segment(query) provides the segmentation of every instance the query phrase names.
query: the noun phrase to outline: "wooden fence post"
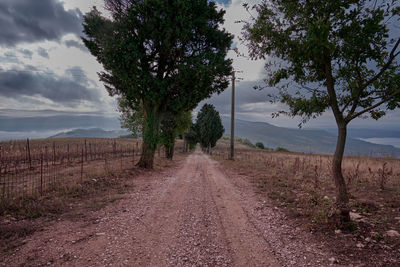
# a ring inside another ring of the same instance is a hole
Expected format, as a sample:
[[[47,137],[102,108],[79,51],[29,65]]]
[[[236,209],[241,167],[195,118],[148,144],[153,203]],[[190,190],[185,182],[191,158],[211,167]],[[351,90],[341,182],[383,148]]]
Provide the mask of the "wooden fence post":
[[[27,150],[29,165],[29,169],[33,168],[32,167],[31,162],[31,157],[30,148],[29,137],[27,140]]]
[[[87,161],[87,141],[85,138],[85,144],[84,142],[85,146],[85,161]]]
[[[55,143],[54,141],[53,143],[53,165],[55,165],[56,156]]]
[[[43,155],[41,152],[41,157],[40,162],[41,166],[40,169],[40,194],[43,195]]]
[[[83,149],[82,147],[81,160],[81,184],[83,181],[83,167],[84,153]]]
[[[90,158],[89,156],[90,160],[92,160],[92,151],[91,144],[89,141],[89,154]]]

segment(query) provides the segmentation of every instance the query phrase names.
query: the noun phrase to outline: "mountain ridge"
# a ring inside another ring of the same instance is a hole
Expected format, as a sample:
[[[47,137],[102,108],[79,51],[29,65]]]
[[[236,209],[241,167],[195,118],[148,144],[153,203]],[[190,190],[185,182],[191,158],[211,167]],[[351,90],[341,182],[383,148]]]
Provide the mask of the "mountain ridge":
[[[127,130],[115,130],[107,131],[100,128],[90,128],[88,129],[77,129],[65,132],[61,132],[55,135],[48,137],[49,138],[117,138],[121,136],[129,134]]]
[[[245,138],[249,139],[252,143],[261,142],[267,147],[275,149],[277,147],[283,147],[291,151],[298,152],[321,154],[333,154],[336,146],[336,136],[328,131],[313,129],[301,129],[280,127],[264,122],[253,122],[237,119],[235,121],[235,137]],[[390,145],[379,145],[352,138],[348,138],[346,144],[345,155],[352,155],[375,156],[381,157],[383,156],[400,157],[400,149]],[[225,129],[225,134],[230,135],[230,117],[221,117],[222,123]]]

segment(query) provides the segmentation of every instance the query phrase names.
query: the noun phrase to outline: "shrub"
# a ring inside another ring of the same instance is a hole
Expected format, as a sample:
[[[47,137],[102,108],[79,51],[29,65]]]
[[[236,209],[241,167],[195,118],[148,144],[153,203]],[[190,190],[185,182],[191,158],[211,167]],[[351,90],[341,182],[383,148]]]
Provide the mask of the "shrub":
[[[287,149],[282,147],[277,147],[275,150],[275,151],[280,152],[291,152]]]
[[[262,142],[257,142],[255,145],[257,148],[264,149],[265,148]]]

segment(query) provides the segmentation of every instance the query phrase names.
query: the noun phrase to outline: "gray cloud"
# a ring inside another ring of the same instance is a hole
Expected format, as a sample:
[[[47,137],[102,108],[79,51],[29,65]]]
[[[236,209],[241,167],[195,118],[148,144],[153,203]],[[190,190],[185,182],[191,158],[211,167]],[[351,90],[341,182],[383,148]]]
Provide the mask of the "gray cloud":
[[[18,58],[16,54],[12,52],[7,52],[2,55],[0,55],[0,62],[7,63],[21,63],[21,62]],[[0,65],[0,69],[1,71],[1,67]]]
[[[73,40],[68,40],[63,43],[68,47],[68,48],[73,47],[77,48],[85,52],[88,52],[88,50],[85,45],[81,42],[80,42]]]
[[[72,78],[64,77],[58,77],[51,73],[47,73],[39,71],[25,70],[10,70],[8,71],[0,71],[0,96],[9,97],[20,99],[27,96],[40,96],[65,106],[75,106],[81,102],[86,100],[87,101],[96,102],[100,101],[100,97],[99,92],[91,88],[89,88],[79,82],[80,79],[87,79],[86,76],[82,78],[83,72],[76,80],[73,75]]]
[[[44,48],[40,47],[39,47],[37,51],[39,55],[45,58],[49,59],[49,55],[48,53]]]
[[[71,76],[74,81],[80,84],[87,86],[89,86],[91,81],[88,79],[85,73],[82,69],[81,67],[77,66],[69,68],[64,72],[68,75]]]
[[[33,54],[33,52],[27,49],[22,49],[18,51],[22,54],[23,54],[24,57],[27,58],[31,59]]]
[[[62,3],[57,0],[42,0],[38,1],[26,0],[2,0],[0,3],[0,45],[7,46],[13,46],[19,43],[27,43],[48,40],[59,40],[64,34],[72,33],[80,35],[82,31],[82,14],[78,9],[65,11]]]
[[[272,92],[268,90],[256,90],[252,88],[256,85],[262,85],[264,81],[247,81],[236,84],[235,94],[235,98],[236,112],[241,113],[247,113],[251,112],[251,108],[249,105],[253,104],[259,107],[264,105],[267,108],[271,106],[269,102],[271,98],[267,95]],[[209,103],[214,105],[221,114],[230,114],[231,110],[231,87],[228,87],[225,91],[218,95],[214,95],[209,99],[202,101],[198,106],[196,110],[201,108],[204,103]],[[264,114],[265,116],[268,114]]]

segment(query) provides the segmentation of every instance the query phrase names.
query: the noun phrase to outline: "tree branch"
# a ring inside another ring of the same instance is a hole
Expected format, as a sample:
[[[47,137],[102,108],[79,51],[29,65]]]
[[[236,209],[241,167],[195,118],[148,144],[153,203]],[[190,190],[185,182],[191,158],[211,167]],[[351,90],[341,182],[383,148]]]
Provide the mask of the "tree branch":
[[[335,119],[337,123],[337,125],[339,125],[343,123],[343,114],[340,110],[337,98],[337,95],[334,86],[334,79],[332,75],[332,70],[330,57],[326,56],[324,52],[322,52],[322,57],[324,62],[325,68],[326,85],[330,101],[330,105],[334,114]]]
[[[386,98],[374,105],[359,112],[349,117],[349,115],[346,119],[347,123],[356,118],[357,117],[361,116],[361,115],[374,109],[378,107],[396,96],[400,94],[400,91],[397,91],[395,92]]]
[[[373,77],[365,84],[360,86],[358,90],[357,91],[357,95],[354,99],[353,97],[354,103],[347,117],[348,122],[349,122],[356,117],[375,108],[375,107],[372,107],[366,110],[353,115],[358,106],[360,94],[369,86],[379,78],[387,69],[391,64],[396,57],[400,54],[400,52],[395,53],[400,44],[400,38],[399,38],[390,53],[389,58],[385,65],[382,68],[378,74],[377,74]],[[360,76],[359,70],[360,69],[356,68],[357,75],[360,83],[361,74]],[[382,102],[382,103],[380,101],[376,107],[384,103],[385,102],[391,98],[391,95],[390,97]]]
[[[385,65],[384,65],[380,71],[380,72],[370,79],[367,83],[362,86],[360,91],[362,91],[365,89],[378,79],[387,69],[391,64],[396,57],[400,54],[400,52],[395,53],[395,52],[400,44],[400,38],[399,38],[390,53],[389,58]]]

